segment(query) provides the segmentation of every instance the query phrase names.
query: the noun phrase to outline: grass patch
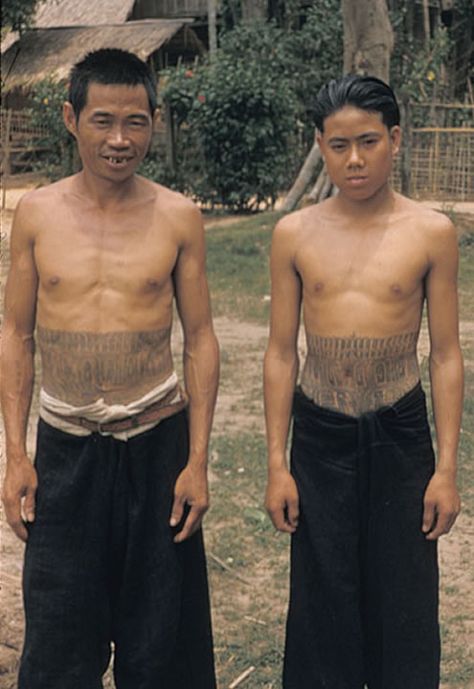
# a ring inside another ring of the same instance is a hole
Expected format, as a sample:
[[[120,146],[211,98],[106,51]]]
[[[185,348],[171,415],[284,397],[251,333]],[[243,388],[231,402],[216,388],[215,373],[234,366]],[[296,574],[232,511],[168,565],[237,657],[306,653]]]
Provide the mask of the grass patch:
[[[263,299],[269,294],[270,287],[269,270],[269,255],[272,231],[281,214],[274,212],[260,214],[228,226],[212,228],[207,232],[207,267],[209,283],[213,302],[213,312],[217,315],[225,315],[232,318],[267,323],[269,316],[269,303]]]
[[[275,532],[263,507],[263,495],[266,478],[266,453],[264,436],[257,432],[240,432],[213,438],[211,454],[211,472],[217,479],[212,497],[212,508],[206,523],[208,554],[214,617],[216,656],[220,687],[228,687],[231,682],[250,666],[256,668],[243,685],[253,689],[266,689],[270,686],[279,687],[282,665],[284,629],[287,603],[289,539]],[[214,554],[229,568],[225,571],[213,559]]]

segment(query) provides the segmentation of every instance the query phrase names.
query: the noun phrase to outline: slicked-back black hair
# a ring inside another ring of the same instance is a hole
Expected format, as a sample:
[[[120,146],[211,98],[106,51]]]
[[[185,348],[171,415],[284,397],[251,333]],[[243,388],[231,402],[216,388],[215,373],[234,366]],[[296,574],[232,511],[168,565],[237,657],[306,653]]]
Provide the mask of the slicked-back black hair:
[[[377,112],[381,114],[383,123],[389,128],[400,124],[400,112],[394,92],[385,82],[375,77],[350,74],[338,80],[332,80],[321,88],[316,99],[314,111],[314,116],[316,127],[320,132],[324,132],[324,122],[327,117],[348,105],[356,107],[369,112]]]
[[[154,75],[145,62],[138,58],[135,54],[117,48],[104,48],[89,53],[71,68],[68,99],[72,106],[77,120],[86,103],[89,85],[92,83],[136,86],[142,84],[146,90],[152,116],[157,106],[156,85]]]

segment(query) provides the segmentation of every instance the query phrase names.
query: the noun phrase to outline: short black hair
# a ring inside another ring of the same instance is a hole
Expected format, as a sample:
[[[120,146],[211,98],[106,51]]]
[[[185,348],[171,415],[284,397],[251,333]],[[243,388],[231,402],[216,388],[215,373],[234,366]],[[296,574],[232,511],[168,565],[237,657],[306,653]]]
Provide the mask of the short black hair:
[[[71,69],[69,86],[68,99],[72,106],[77,120],[87,101],[88,88],[91,83],[125,85],[133,86],[141,84],[145,87],[152,116],[157,106],[156,82],[153,74],[148,65],[134,54],[124,50],[113,48],[106,48],[90,52]]]
[[[327,117],[341,109],[345,106],[350,105],[371,112],[377,112],[381,114],[383,123],[389,128],[400,124],[400,114],[396,97],[391,87],[377,77],[349,74],[338,80],[332,80],[322,87],[317,96],[314,111],[314,116],[316,127],[320,132],[324,132],[324,122]]]

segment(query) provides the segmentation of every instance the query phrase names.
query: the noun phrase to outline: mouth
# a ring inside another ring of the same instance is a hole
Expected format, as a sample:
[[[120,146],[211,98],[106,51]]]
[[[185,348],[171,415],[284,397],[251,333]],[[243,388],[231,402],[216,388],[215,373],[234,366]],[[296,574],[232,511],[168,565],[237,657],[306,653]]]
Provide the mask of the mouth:
[[[128,156],[102,156],[104,160],[107,160],[108,164],[115,168],[121,168],[125,167],[132,158]]]
[[[354,176],[346,178],[347,182],[351,185],[356,186],[360,185],[367,181],[367,176]]]

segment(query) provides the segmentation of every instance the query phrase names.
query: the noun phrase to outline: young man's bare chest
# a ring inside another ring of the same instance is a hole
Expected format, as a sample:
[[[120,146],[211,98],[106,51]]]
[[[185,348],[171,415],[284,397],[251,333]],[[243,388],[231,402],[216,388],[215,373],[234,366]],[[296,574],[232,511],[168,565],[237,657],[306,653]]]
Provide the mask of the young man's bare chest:
[[[305,232],[296,255],[295,266],[301,278],[306,325],[309,330],[338,335],[358,333],[362,335],[381,335],[416,330],[418,326],[423,298],[424,278],[429,268],[427,254],[421,235],[415,229],[409,230],[400,222],[391,221],[384,226],[352,227],[344,226],[338,227],[333,223]]]

